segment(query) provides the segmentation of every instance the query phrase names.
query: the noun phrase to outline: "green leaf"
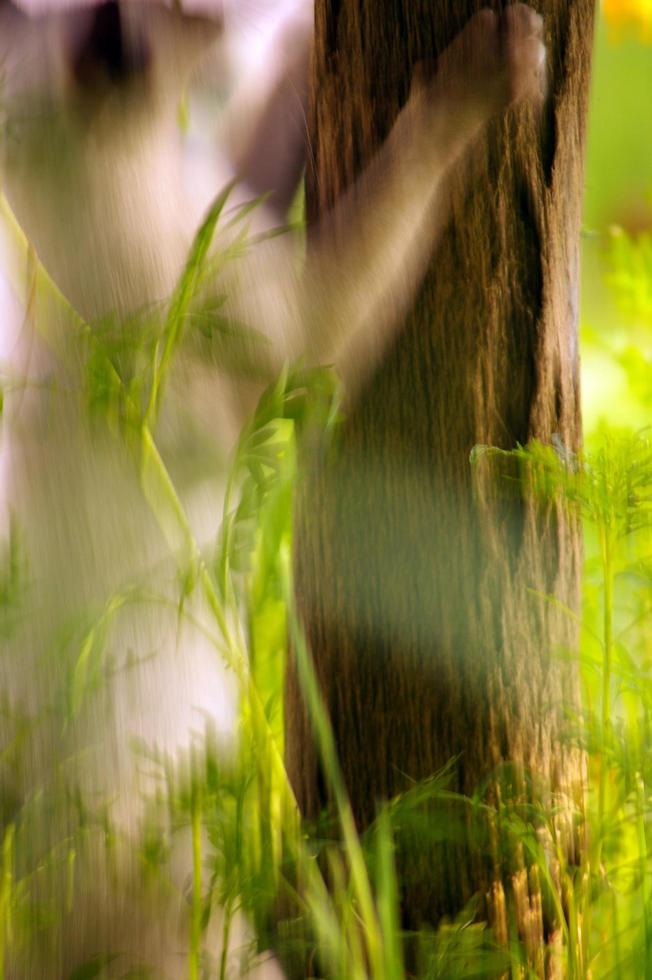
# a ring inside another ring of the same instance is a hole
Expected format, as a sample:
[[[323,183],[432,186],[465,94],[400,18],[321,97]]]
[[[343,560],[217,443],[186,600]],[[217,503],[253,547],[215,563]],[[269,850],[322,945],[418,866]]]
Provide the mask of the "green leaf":
[[[172,297],[163,333],[163,349],[159,360],[158,345],[155,354],[152,388],[146,418],[150,419],[157,411],[166,370],[182,336],[185,320],[192,300],[200,282],[204,266],[219,218],[236,182],[232,180],[220,193],[211,206],[195,237],[185,266]]]

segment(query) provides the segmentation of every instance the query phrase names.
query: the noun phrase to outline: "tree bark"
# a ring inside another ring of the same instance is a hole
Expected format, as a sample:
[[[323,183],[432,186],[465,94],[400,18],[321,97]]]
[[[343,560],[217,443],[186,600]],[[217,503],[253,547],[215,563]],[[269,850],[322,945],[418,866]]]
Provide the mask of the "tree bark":
[[[347,415],[336,445],[314,460],[297,507],[295,576],[298,605],[327,703],[355,816],[362,828],[374,818],[378,800],[392,797],[457,758],[453,788],[497,804],[509,799],[560,807],[556,827],[570,856],[577,842],[569,822],[582,804],[582,754],[563,737],[566,709],[577,707],[577,672],[572,658],[556,654],[576,648],[576,627],[561,605],[578,610],[581,561],[580,528],[557,507],[535,508],[492,472],[473,472],[468,458],[476,443],[511,448],[535,439],[578,450],[581,434],[577,325],[579,236],[594,0],[539,0],[535,7],[544,15],[549,62],[549,92],[543,110],[521,105],[496,122],[451,183],[452,218],[405,328]],[[481,0],[317,0],[310,122],[312,161],[306,182],[309,219],[327,212],[382,143],[407,96],[414,65],[436,58],[481,4]],[[541,950],[558,928],[553,915],[541,910],[535,874],[528,875],[525,859],[493,838],[480,853],[467,826],[455,847],[432,848],[403,869],[403,918],[411,928],[457,912],[476,893],[499,938],[507,939],[510,902],[533,962],[541,964]],[[290,775],[304,814],[314,818],[329,802],[294,671],[287,680],[286,739]]]

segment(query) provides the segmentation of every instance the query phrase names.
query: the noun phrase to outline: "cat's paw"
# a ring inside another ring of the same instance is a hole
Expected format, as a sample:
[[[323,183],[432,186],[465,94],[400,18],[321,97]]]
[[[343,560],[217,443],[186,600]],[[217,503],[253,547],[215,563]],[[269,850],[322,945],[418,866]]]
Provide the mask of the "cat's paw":
[[[541,98],[545,91],[545,71],[546,55],[542,17],[526,4],[515,3],[498,15],[488,8],[475,14],[462,31],[440,57],[437,75],[445,96],[464,110],[470,110],[480,117],[488,118],[502,111],[511,104],[527,98]]]

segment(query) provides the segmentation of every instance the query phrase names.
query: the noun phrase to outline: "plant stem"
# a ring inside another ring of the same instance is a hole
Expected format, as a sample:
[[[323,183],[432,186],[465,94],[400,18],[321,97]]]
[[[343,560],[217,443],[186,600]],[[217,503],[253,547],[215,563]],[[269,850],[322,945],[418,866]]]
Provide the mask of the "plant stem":
[[[202,858],[201,835],[201,802],[199,788],[194,788],[191,809],[192,861],[192,891],[191,924],[189,961],[189,980],[199,980],[199,970],[201,946],[201,929],[202,877],[201,864]]]
[[[597,865],[600,866],[604,834],[604,823],[606,804],[607,779],[608,775],[607,751],[610,740],[611,722],[611,682],[613,651],[613,597],[614,583],[613,544],[610,529],[606,527],[602,533],[602,558],[604,582],[603,641],[603,675],[601,733],[602,740],[600,770],[598,808],[598,826]]]
[[[645,788],[644,778],[640,771],[635,773],[636,801],[636,827],[639,856],[639,863],[641,878],[643,920],[645,940],[645,979],[649,980],[652,976],[652,932],[650,920],[650,888],[648,878],[648,852],[645,821],[646,815]],[[640,734],[637,730],[639,761],[641,757],[641,743]]]
[[[228,961],[228,956],[231,927],[233,919],[233,903],[230,896],[225,904],[224,913],[224,924],[222,932],[222,948],[220,960],[220,971],[219,976],[220,980],[226,980],[226,972]]]
[[[15,831],[14,824],[10,824],[5,831],[2,847],[2,875],[0,883],[0,980],[5,980],[5,971],[8,947],[10,943],[14,881],[13,873],[14,861],[14,837]]]

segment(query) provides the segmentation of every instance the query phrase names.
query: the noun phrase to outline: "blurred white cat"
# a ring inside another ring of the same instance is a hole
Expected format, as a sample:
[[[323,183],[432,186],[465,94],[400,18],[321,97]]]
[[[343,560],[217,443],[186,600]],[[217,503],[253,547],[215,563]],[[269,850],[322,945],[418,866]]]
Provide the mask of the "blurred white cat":
[[[266,195],[248,216],[251,236],[282,224],[298,188],[308,145],[306,114],[313,6],[306,0],[243,3],[196,0],[181,9],[150,3],[0,0],[0,108],[3,208],[0,226],[0,354],[4,393],[0,508],[8,553],[22,556],[23,603],[8,635],[0,672],[4,702],[0,791],[8,818],[38,796],[43,802],[40,849],[53,851],[79,817],[69,801],[76,795],[92,810],[105,809],[127,843],[118,871],[107,861],[100,832],[91,844],[64,916],[66,924],[56,946],[25,949],[9,969],[10,977],[63,977],[102,950],[119,950],[117,976],[145,962],[167,976],[185,976],[188,944],[181,899],[190,859],[178,857],[178,893],[142,901],[135,845],[151,783],[131,748],[134,738],[174,756],[200,740],[207,718],[227,751],[236,728],[237,682],[222,660],[210,610],[199,596],[189,599],[182,623],[178,613],[181,546],[157,521],[133,460],[118,438],[88,417],[86,391],[88,355],[86,324],[100,343],[109,343],[139,399],[139,342],[162,322],[200,222],[218,193],[236,179],[224,208],[232,218],[244,202]],[[447,177],[492,116],[538,90],[544,54],[541,19],[522,3],[498,17],[487,9],[477,14],[441,58],[434,78],[416,83],[383,149],[331,213],[310,231],[305,257],[302,236],[291,233],[263,239],[202,284],[206,307],[243,330],[229,341],[228,359],[201,361],[202,346],[189,343],[172,365],[161,404],[154,403],[155,437],[199,547],[209,547],[218,533],[229,454],[261,391],[289,361],[334,365],[352,399],[402,322],[445,220]],[[211,254],[230,248],[243,223],[219,220]],[[26,719],[19,751],[14,752],[19,710]],[[40,263],[55,286],[43,286]],[[250,969],[278,970],[271,962]]]

